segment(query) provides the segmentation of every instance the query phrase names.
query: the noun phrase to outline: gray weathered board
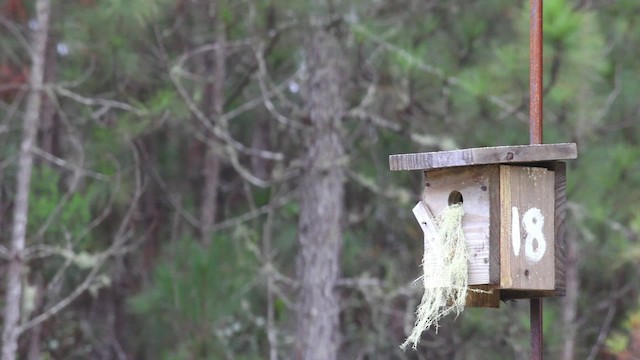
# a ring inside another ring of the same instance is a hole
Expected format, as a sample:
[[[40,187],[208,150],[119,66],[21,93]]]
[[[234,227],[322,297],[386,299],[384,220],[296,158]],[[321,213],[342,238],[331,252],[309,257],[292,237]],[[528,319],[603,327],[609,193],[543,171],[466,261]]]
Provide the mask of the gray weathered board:
[[[469,287],[470,290],[467,293],[466,303],[465,306],[470,307],[495,308],[499,308],[501,297],[501,290],[495,285],[474,285]]]
[[[485,290],[493,289],[489,292],[469,292],[467,299],[467,306],[472,307],[499,307],[500,300],[507,300],[559,296],[565,296],[566,280],[566,226],[565,222],[566,216],[566,163],[558,161],[531,164],[526,164],[544,168],[554,172],[554,191],[555,195],[554,224],[554,238],[555,284],[553,290],[529,290],[507,289],[499,289],[499,285],[477,285],[473,287]]]
[[[555,258],[555,285],[553,290],[502,290],[500,296],[502,300],[542,297],[555,296],[564,296],[566,289],[566,240],[566,226],[565,222],[566,218],[566,164],[563,162],[547,162],[538,164],[538,165],[555,172],[555,209],[554,230],[555,234],[554,238],[555,242],[554,252]]]
[[[573,159],[577,158],[577,148],[575,143],[561,143],[557,144],[519,145],[464,149],[458,150],[433,152],[389,155],[390,170],[394,171],[409,170],[427,170],[443,168],[475,165],[494,164],[522,163]]]
[[[555,205],[554,182],[554,172],[540,167],[510,166],[500,165],[500,172],[500,266],[501,270],[500,281],[500,289],[543,290],[553,290],[555,286],[555,253],[554,230]]]
[[[499,264],[499,246],[498,242],[499,230],[498,215],[492,218],[489,214],[499,214],[490,206],[499,206],[499,166],[487,166],[441,169],[425,172],[425,189],[423,195],[423,200],[435,217],[439,217],[449,204],[448,198],[453,190],[462,193],[465,213],[463,220],[463,229],[469,253],[468,285],[498,284],[500,275]],[[433,264],[431,259],[425,259],[425,266],[428,270]],[[496,222],[491,226],[491,221]],[[493,245],[489,242],[493,240]]]

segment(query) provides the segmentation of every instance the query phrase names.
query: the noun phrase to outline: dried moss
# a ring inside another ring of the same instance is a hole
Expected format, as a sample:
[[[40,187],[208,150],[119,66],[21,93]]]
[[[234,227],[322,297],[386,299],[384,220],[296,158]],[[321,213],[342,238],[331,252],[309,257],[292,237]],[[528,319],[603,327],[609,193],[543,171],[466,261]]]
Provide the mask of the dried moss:
[[[404,350],[410,343],[415,350],[420,339],[422,333],[432,327],[438,330],[438,322],[445,316],[453,312],[457,315],[464,310],[468,288],[468,253],[462,227],[462,220],[464,213],[462,205],[457,204],[447,207],[436,220],[437,233],[433,235],[434,239],[429,245],[425,244],[425,251],[422,265],[424,270],[423,281],[425,290],[420,304],[416,312],[417,316],[414,327],[410,335],[400,347]],[[428,259],[429,267],[425,264]]]

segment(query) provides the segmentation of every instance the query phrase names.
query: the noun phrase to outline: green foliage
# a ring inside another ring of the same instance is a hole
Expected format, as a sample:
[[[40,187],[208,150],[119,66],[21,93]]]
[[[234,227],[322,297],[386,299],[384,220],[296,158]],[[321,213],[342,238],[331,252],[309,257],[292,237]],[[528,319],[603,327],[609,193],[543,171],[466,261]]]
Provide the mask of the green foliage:
[[[605,343],[607,351],[612,354],[623,356],[622,354],[626,352],[628,354],[635,354],[640,338],[640,306],[635,306],[637,307],[629,311],[622,324],[622,329],[612,332],[607,338]]]
[[[109,0],[100,2],[100,6],[95,8],[95,15],[100,18],[129,26],[133,25],[142,26],[163,15],[162,9],[167,6],[173,4],[173,1],[167,0]]]
[[[223,345],[229,343],[242,346],[234,337],[248,325],[244,323],[247,309],[251,301],[249,296],[255,274],[255,269],[250,255],[238,238],[219,237],[214,239],[210,247],[206,248],[191,238],[184,238],[177,242],[166,247],[164,253],[165,260],[159,264],[153,273],[152,281],[144,292],[132,299],[130,303],[133,311],[141,316],[146,339],[152,340],[154,354],[163,359],[202,358],[217,358],[223,355]],[[239,353],[249,354],[238,347]]]
[[[65,237],[70,235],[70,239],[74,239],[85,230],[87,225],[92,219],[92,208],[98,193],[98,188],[90,185],[83,187],[81,191],[76,191],[70,194],[65,193],[62,189],[66,187],[64,183],[67,179],[62,177],[59,172],[48,166],[43,165],[34,167],[31,188],[29,222],[28,227],[30,232],[35,233],[44,225],[50,222],[45,234],[46,239],[52,244],[61,245],[65,243]]]
[[[493,90],[493,82],[491,78],[490,79],[491,74],[487,72],[482,71],[482,72],[475,69],[471,69],[463,73],[460,77],[461,85],[465,91],[476,97],[481,97],[489,93]]]
[[[629,342],[629,338],[623,334],[617,332],[610,335],[607,339],[605,343],[608,350],[614,354],[618,354],[622,352],[627,349]]]
[[[544,23],[543,29],[546,39],[554,43],[560,43],[568,41],[580,30],[581,20],[580,15],[572,9],[573,4],[565,0],[544,1],[543,11]]]

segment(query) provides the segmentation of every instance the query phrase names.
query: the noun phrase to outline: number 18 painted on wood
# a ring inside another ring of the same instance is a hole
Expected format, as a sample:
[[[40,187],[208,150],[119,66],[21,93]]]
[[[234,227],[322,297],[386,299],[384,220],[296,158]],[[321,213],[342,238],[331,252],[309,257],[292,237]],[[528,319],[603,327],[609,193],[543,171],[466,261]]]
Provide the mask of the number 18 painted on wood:
[[[522,218],[522,225],[527,235],[525,239],[525,247],[524,251],[526,257],[529,262],[536,263],[542,259],[546,251],[546,242],[543,231],[544,221],[544,217],[539,208],[533,207],[526,211]],[[515,256],[519,256],[522,238],[521,235],[519,209],[513,205],[512,210],[512,245]],[[534,239],[536,242],[536,247],[534,247]]]
[[[501,166],[500,171],[500,236],[501,240],[500,263],[500,285],[501,289],[528,290],[553,290],[555,286],[555,241],[554,237],[555,221],[555,173],[542,168]]]

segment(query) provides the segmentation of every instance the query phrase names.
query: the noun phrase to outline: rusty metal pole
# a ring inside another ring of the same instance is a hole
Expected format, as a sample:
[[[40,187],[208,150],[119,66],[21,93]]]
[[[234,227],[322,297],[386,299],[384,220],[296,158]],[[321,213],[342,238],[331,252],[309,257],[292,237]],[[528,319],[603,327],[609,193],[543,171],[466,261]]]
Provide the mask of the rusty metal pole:
[[[543,0],[530,0],[530,117],[529,121],[530,133],[530,144],[541,144],[543,140],[543,51]],[[542,298],[530,299],[531,354],[531,360],[543,360],[543,305]]]
[[[543,18],[542,14],[543,0],[530,0],[530,122],[530,144],[541,144],[543,140],[542,132],[543,108],[543,36]]]

